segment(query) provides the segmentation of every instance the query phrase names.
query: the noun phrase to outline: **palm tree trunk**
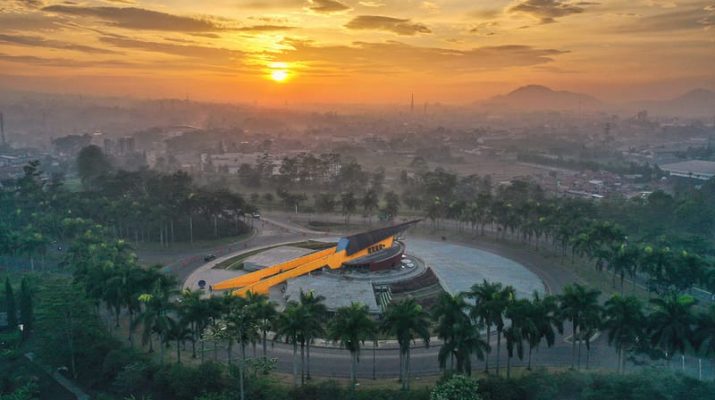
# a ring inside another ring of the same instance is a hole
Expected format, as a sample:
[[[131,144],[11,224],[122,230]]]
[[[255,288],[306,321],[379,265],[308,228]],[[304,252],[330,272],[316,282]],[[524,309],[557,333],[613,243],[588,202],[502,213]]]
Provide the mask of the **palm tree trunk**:
[[[410,352],[409,345],[408,345],[405,356],[406,357],[405,376],[405,380],[404,389],[408,391],[409,391],[410,387]]]
[[[489,348],[487,352],[487,354],[485,358],[485,373],[489,374],[489,355],[491,352],[491,348]],[[486,340],[486,341],[488,345],[490,341],[491,325],[487,324],[487,330],[486,335],[487,333]]]
[[[300,348],[301,366],[300,364],[301,374],[301,385],[305,383],[305,346],[304,342],[301,342]]]
[[[189,214],[189,222],[190,238],[190,242],[192,245],[194,241],[193,228],[193,219],[191,214]]]
[[[297,356],[298,348],[297,341],[293,341],[293,383],[294,387],[298,387],[298,360]]]
[[[201,345],[200,356],[200,360],[203,365],[204,362],[204,342],[203,338],[200,338]]]
[[[531,345],[529,346],[528,359],[528,363],[527,370],[531,370],[532,352],[533,349]]]
[[[177,363],[180,364],[181,364],[181,349],[180,342],[178,339],[176,342],[177,359]]]
[[[227,352],[227,357],[228,365],[230,366],[232,363],[232,340],[229,339],[228,343]]]
[[[164,353],[165,347],[164,334],[160,335],[160,364],[163,365],[164,359]]]
[[[500,351],[501,345],[500,347],[501,339],[501,330],[497,328],[497,347],[496,368],[496,375],[499,376],[500,372]]]
[[[311,380],[310,367],[310,349],[311,345],[310,344],[310,340],[308,340],[306,344],[306,378],[307,380]]]
[[[506,378],[509,379],[510,379],[511,365],[511,356],[508,356],[507,359],[507,367]]]
[[[375,380],[376,380],[376,356],[377,340],[375,340],[375,341],[373,344],[373,354],[372,373],[372,379]]]
[[[572,356],[571,369],[574,369],[575,365],[576,349],[576,339],[577,341],[576,332],[576,324],[572,322]]]
[[[241,400],[245,400],[244,376],[245,353],[245,343],[241,342],[241,360],[239,364],[239,370],[240,398]]]
[[[267,331],[265,330],[263,330],[263,333],[262,346],[263,355],[264,361],[267,357]]]
[[[353,392],[355,389],[357,381],[356,377],[357,363],[358,363],[357,358],[357,352],[352,352],[351,373],[351,385]]]

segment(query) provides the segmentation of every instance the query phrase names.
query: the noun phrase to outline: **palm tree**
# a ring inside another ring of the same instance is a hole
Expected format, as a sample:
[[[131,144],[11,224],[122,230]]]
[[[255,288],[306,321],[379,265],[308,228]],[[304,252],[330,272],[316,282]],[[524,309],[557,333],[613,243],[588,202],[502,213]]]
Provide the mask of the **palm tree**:
[[[459,319],[449,327],[449,336],[445,338],[438,354],[438,359],[440,367],[447,372],[446,365],[448,358],[456,361],[456,372],[460,374],[466,373],[467,375],[471,375],[471,361],[472,355],[476,355],[478,359],[484,360],[489,350],[489,343],[482,338],[479,332],[479,326],[476,326],[465,313],[463,317]]]
[[[357,382],[356,375],[357,365],[359,361],[359,356],[362,342],[373,337],[376,331],[376,326],[373,320],[370,318],[367,306],[359,303],[352,303],[350,306],[338,308],[333,319],[330,322],[328,329],[329,337],[334,341],[338,342],[350,352],[352,361],[350,377],[352,384],[353,391]]]
[[[423,340],[426,347],[429,346],[430,334],[429,330],[430,324],[428,313],[412,298],[408,298],[398,303],[393,303],[388,306],[384,314],[381,327],[382,331],[397,338],[400,349],[400,378],[403,390],[409,390],[410,368],[410,346],[413,341],[418,338]]]
[[[502,284],[497,282],[493,284],[485,280],[480,284],[474,284],[467,294],[467,297],[474,299],[475,303],[470,308],[469,312],[472,319],[482,325],[486,327],[486,341],[489,342],[491,335],[491,329],[493,325],[497,325],[501,316],[496,314],[500,311],[495,305],[498,304],[500,294],[503,289]],[[485,362],[485,372],[488,373],[489,369],[488,356]]]
[[[517,355],[519,359],[523,359],[523,341],[524,339],[522,330],[519,327],[512,324],[512,325],[505,329],[503,333],[506,341],[507,355],[507,371],[506,375],[507,379],[510,379],[511,369],[511,360],[514,355],[514,350],[516,350]]]
[[[153,352],[153,342],[152,337],[153,333],[158,333],[160,338],[160,363],[164,361],[164,347],[168,325],[168,313],[174,307],[170,300],[174,292],[171,288],[172,278],[166,278],[162,273],[156,276],[151,293],[147,293],[141,294],[138,298],[144,305],[144,309],[132,323],[130,329],[134,329],[139,325],[143,326],[142,345],[149,343],[149,351]]]
[[[502,331],[503,331],[505,325],[503,316],[509,306],[515,300],[515,289],[510,286],[505,286],[498,294],[491,303],[489,307],[493,307],[493,322],[496,327],[497,335],[497,351],[496,370],[496,374],[499,375],[500,367],[500,352]]]
[[[630,296],[623,297],[615,295],[605,303],[603,325],[608,332],[608,341],[609,345],[614,345],[618,355],[618,359],[617,372],[625,372],[625,360],[624,353],[636,346],[638,342],[644,335],[644,328],[645,318],[642,304],[636,297]]]
[[[166,336],[166,341],[172,340],[176,341],[177,363],[181,364],[181,345],[187,340],[193,340],[193,333],[191,329],[190,330],[185,320],[168,317],[167,319]]]
[[[585,334],[579,330],[585,326],[585,320],[587,317],[598,313],[600,309],[597,301],[601,291],[588,289],[587,287],[574,283],[575,284],[564,286],[563,293],[559,296],[560,304],[560,312],[562,317],[570,321],[572,325],[572,362],[571,368],[574,368],[576,364],[576,343],[578,340],[580,349],[581,339],[578,334]]]
[[[451,295],[445,292],[439,296],[437,303],[432,310],[432,317],[436,324],[435,328],[437,335],[444,343],[443,347],[449,347],[456,348],[456,332],[455,326],[462,326],[467,325],[468,316],[465,313],[467,305],[462,295]],[[444,371],[446,377],[453,366],[452,364],[448,370],[446,367],[446,358],[448,355],[453,363],[454,353],[450,348],[444,351],[444,360],[440,359],[440,366]],[[440,354],[443,353],[441,348]]]
[[[555,342],[555,331],[563,333],[563,322],[560,317],[555,296],[546,296],[542,298],[538,292],[534,292],[527,316],[529,324],[533,328],[525,332],[526,338],[529,345],[528,360],[528,369],[531,370],[532,351],[540,345],[542,339],[546,339],[547,347],[553,346]]]
[[[311,380],[310,367],[310,351],[312,340],[324,333],[324,323],[327,313],[327,309],[324,303],[325,297],[320,295],[316,296],[313,291],[306,293],[301,291],[299,300],[302,307],[307,310],[309,321],[305,324],[302,336],[305,343],[306,351],[305,368],[307,380]],[[301,373],[301,378],[304,376]],[[302,360],[302,351],[301,358]]]
[[[186,288],[182,293],[179,302],[179,313],[184,320],[188,323],[191,331],[192,353],[192,358],[196,358],[196,342],[199,338],[209,320],[210,315],[209,310],[210,305],[208,300],[202,298],[202,290],[193,290]]]
[[[229,314],[225,317],[227,324],[227,330],[230,336],[230,340],[234,340],[239,345],[241,353],[241,359],[239,363],[239,374],[240,396],[241,400],[245,400],[244,379],[244,373],[246,357],[246,346],[257,338],[256,320],[247,300],[242,298],[238,298],[231,306],[229,310]]]
[[[294,387],[298,387],[298,346],[302,339],[303,329],[309,318],[307,310],[298,303],[291,301],[286,306],[283,312],[279,314],[276,324],[276,335],[274,339],[284,338],[285,342],[293,345],[293,381]]]
[[[274,303],[269,301],[268,296],[263,294],[257,294],[251,291],[247,293],[246,299],[256,320],[257,326],[261,333],[262,347],[262,355],[265,360],[267,357],[267,332],[273,327],[277,314]]]
[[[677,352],[684,354],[687,348],[691,347],[692,329],[694,321],[694,317],[692,309],[696,302],[696,300],[690,296],[677,296],[673,293],[663,298],[654,298],[649,301],[655,308],[648,318],[649,326],[649,333],[652,345],[657,347],[665,352],[666,361],[669,365],[673,355]]]

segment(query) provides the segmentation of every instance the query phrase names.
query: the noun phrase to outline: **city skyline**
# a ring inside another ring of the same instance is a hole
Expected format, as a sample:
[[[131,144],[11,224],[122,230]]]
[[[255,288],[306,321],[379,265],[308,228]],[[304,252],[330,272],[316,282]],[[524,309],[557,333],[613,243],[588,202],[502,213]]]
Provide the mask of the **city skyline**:
[[[531,0],[483,2],[459,1],[371,1],[319,0],[241,1],[213,0],[200,3],[182,0],[94,0],[75,3],[35,0],[10,0],[0,8],[0,88],[150,97],[186,97],[216,101],[258,101],[266,103],[378,103],[403,102],[413,91],[418,102],[467,103],[504,93],[526,84],[543,84],[555,89],[585,92],[612,102],[674,97],[694,88],[715,89],[715,3],[711,1],[577,1]]]

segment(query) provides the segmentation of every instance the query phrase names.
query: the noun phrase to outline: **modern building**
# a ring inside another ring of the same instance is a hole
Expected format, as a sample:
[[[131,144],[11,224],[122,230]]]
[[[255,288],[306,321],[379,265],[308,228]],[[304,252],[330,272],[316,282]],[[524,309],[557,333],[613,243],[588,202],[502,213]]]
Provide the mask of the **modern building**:
[[[715,162],[711,161],[695,160],[686,161],[673,163],[662,165],[659,168],[673,176],[706,181],[715,177]]]

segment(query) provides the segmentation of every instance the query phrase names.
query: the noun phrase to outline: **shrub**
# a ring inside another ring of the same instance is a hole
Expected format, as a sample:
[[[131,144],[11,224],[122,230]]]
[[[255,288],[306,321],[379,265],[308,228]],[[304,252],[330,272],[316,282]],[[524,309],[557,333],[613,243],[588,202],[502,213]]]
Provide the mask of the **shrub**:
[[[437,385],[433,390],[430,397],[431,400],[480,400],[480,397],[478,393],[478,384],[476,380],[462,375],[455,375],[448,380]]]

